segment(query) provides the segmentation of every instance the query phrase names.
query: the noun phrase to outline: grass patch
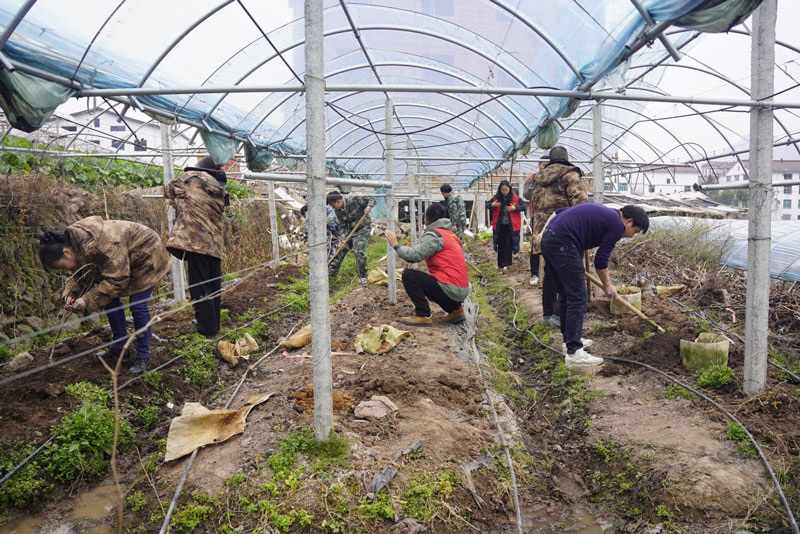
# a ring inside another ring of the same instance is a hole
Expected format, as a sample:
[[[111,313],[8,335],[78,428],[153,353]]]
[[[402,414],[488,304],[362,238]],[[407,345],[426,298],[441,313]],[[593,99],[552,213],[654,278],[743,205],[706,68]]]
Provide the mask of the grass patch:
[[[410,479],[403,494],[403,510],[408,516],[423,522],[430,523],[443,512],[444,506],[452,496],[454,489],[460,486],[462,479],[453,471],[445,470],[440,472],[423,472]]]
[[[95,384],[83,381],[65,386],[65,392],[71,396],[82,401],[85,401],[103,406],[106,406],[111,396],[111,391]]]
[[[732,440],[737,442],[737,450],[742,456],[752,458],[757,458],[758,456],[756,449],[748,437],[744,429],[739,425],[729,420],[728,423],[728,427],[725,435],[726,439]]]
[[[663,399],[672,400],[679,398],[683,398],[691,400],[699,400],[700,397],[688,390],[676,384],[670,384],[665,390],[659,397]]]
[[[733,372],[727,365],[713,365],[699,371],[698,370],[696,384],[700,388],[713,388],[718,389],[727,385],[733,380],[734,376]]]

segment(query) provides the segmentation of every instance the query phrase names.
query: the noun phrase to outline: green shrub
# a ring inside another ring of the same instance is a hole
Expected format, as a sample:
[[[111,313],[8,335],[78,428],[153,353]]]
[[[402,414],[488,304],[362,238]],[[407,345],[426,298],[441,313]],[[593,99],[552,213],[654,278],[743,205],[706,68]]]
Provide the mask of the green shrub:
[[[175,348],[171,351],[174,356],[181,356],[186,360],[186,364],[181,373],[187,381],[197,386],[203,387],[211,384],[214,373],[219,365],[219,360],[214,355],[214,348],[207,338],[199,334],[195,333],[179,337],[176,341],[180,348]]]
[[[379,522],[385,520],[391,520],[394,516],[394,511],[392,507],[390,498],[387,492],[379,492],[374,501],[367,498],[361,499],[358,506],[358,514],[362,516],[365,520],[373,522]]]
[[[684,398],[692,400],[701,399],[697,395],[686,389],[676,384],[670,384],[661,396],[661,397],[665,399],[672,400],[678,398]]]
[[[126,500],[126,504],[133,512],[137,512],[147,506],[147,501],[143,494],[141,490],[137,490],[129,496],[128,496]]]
[[[163,375],[159,371],[155,370],[149,370],[142,373],[141,377],[143,382],[148,385],[155,389],[159,388],[161,384],[163,379]]]
[[[51,476],[58,481],[68,483],[82,476],[89,478],[97,478],[103,475],[108,468],[113,444],[115,413],[107,408],[84,400],[81,407],[66,415],[55,428],[56,439],[46,447],[46,469]],[[132,444],[133,433],[129,423],[122,418],[120,425],[118,451],[123,452]]]
[[[733,371],[728,367],[724,365],[712,365],[698,372],[698,377],[696,382],[697,386],[704,388],[720,388],[730,383],[734,377]]]

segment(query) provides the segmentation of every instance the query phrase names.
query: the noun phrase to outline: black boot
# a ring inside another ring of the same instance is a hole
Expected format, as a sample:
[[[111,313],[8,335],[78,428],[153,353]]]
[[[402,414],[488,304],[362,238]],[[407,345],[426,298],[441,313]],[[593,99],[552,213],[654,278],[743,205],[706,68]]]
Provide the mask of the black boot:
[[[142,373],[148,369],[149,363],[149,358],[137,358],[133,364],[129,369],[129,373],[134,375],[138,375]]]
[[[112,346],[96,355],[98,358],[103,360],[108,365],[112,368],[116,366],[117,361],[122,351],[123,350]],[[130,351],[126,351],[123,361],[129,359],[129,355]]]

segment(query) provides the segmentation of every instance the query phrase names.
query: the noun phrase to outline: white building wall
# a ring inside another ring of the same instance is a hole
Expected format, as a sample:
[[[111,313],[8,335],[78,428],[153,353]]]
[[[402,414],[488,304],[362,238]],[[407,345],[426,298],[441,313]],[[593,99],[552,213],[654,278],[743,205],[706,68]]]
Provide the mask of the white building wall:
[[[642,195],[655,194],[667,194],[691,191],[694,184],[698,182],[700,175],[694,167],[673,167],[642,171],[627,175],[628,181],[625,180],[625,176],[614,177],[614,188],[618,187],[620,193],[633,193]],[[609,178],[606,178],[605,191],[613,191]],[[613,175],[614,170],[608,170]]]
[[[793,186],[781,186],[773,187],[773,201],[772,220],[800,220],[800,186],[795,185]],[[741,164],[737,162],[727,173],[722,183],[727,183],[746,182],[747,178]],[[778,170],[773,172],[772,179],[772,183],[779,183],[783,181],[795,180],[800,180],[800,171]],[[785,166],[785,162],[781,162],[784,163],[778,167]]]

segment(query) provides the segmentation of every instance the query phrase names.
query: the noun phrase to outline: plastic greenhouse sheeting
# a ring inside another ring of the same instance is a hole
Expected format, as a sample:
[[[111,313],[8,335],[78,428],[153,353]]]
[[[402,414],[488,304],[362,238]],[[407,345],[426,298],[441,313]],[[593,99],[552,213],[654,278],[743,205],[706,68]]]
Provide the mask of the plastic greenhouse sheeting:
[[[674,231],[679,232],[693,225],[700,223],[708,227],[711,238],[716,239],[725,239],[730,238],[730,245],[726,254],[721,261],[723,265],[747,271],[748,242],[748,221],[736,219],[706,219],[664,216],[651,218],[651,228],[668,228]],[[770,277],[795,282],[800,281],[800,221],[779,220],[771,222],[771,234]]]
[[[588,89],[619,66],[628,50],[642,39],[650,26],[630,0],[552,0],[548,2],[497,0],[325,0],[325,73],[328,84],[462,85],[572,89]],[[6,28],[22,13],[22,19],[1,50],[18,67],[74,88],[153,88],[207,86],[302,84],[304,73],[304,40],[303,1],[215,0],[74,0],[0,0],[0,24]],[[540,126],[561,119],[545,137],[560,129],[559,141],[581,160],[590,152],[591,128],[586,106],[560,97],[465,95],[438,93],[392,93],[398,135],[410,136],[416,156],[470,158],[470,161],[432,161],[423,165],[424,171],[477,177],[500,166],[495,158],[510,158],[537,134]],[[232,145],[219,142],[226,137],[258,145],[288,167],[296,163],[283,155],[305,153],[305,101],[303,92],[111,96],[113,101],[203,129],[215,159],[227,156]],[[382,171],[383,161],[370,158],[383,155],[384,93],[355,92],[326,94],[327,158],[334,172],[368,175]],[[682,20],[696,9],[720,8],[719,0],[639,0],[655,22]],[[604,113],[609,139],[625,133],[636,119],[637,103]],[[626,61],[613,78],[624,80],[626,67],[669,57],[657,40]],[[757,3],[750,0],[726,0],[736,4],[740,16]],[[676,46],[694,37],[691,31],[670,38]],[[652,159],[653,154],[629,154],[625,157]],[[474,178],[462,178],[462,186]]]

